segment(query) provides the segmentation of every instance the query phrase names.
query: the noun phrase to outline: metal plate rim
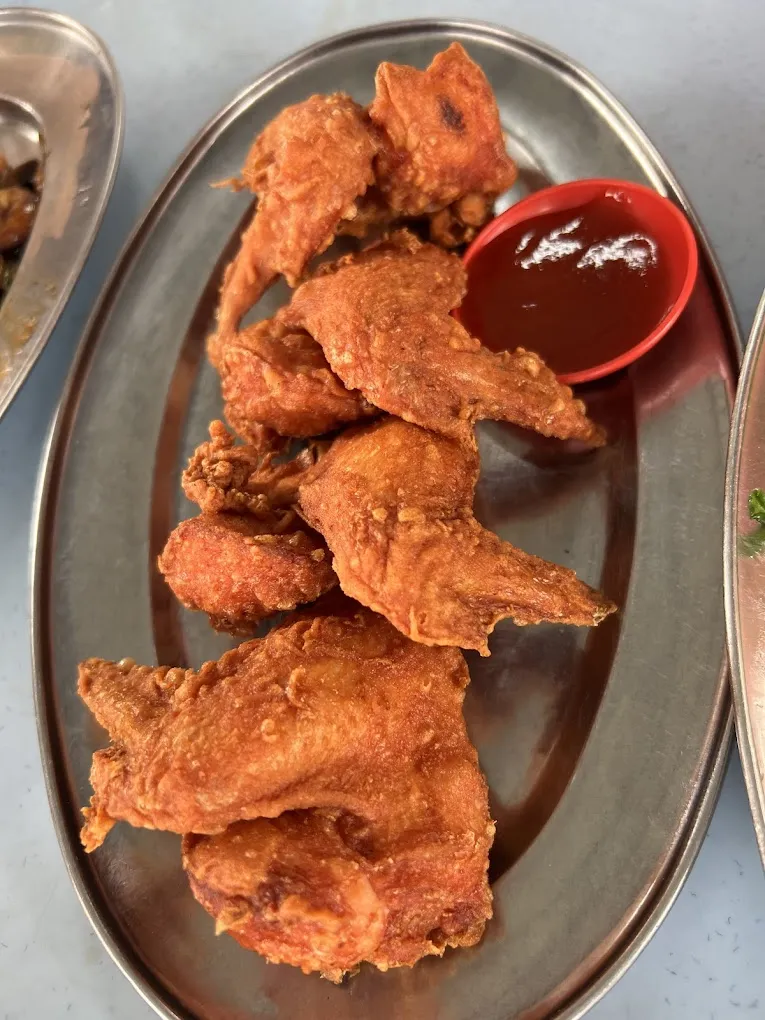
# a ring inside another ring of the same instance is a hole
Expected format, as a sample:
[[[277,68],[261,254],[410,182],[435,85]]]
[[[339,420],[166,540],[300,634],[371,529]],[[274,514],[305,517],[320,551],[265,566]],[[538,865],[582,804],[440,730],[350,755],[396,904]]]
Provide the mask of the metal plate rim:
[[[754,744],[752,722],[746,691],[747,680],[743,662],[741,633],[739,625],[739,595],[737,569],[737,540],[736,509],[739,497],[739,482],[747,415],[757,364],[765,342],[765,292],[757,309],[742,365],[737,393],[732,415],[725,484],[724,528],[723,554],[725,617],[733,699],[740,756],[761,859],[765,867],[765,794],[760,778]]]
[[[85,46],[97,56],[112,95],[115,113],[112,137],[110,141],[102,191],[78,246],[61,281],[57,296],[50,308],[44,313],[26,345],[23,360],[14,370],[16,378],[0,400],[0,420],[13,401],[45,347],[70,297],[94,242],[104,216],[117,174],[123,145],[125,114],[124,93],[119,73],[110,51],[102,39],[88,27],[67,15],[36,7],[26,8],[0,8],[0,27],[16,24],[26,27],[41,27],[45,30],[55,29],[67,31],[79,37]],[[30,105],[27,97],[8,97],[21,104]],[[38,112],[31,106],[36,118]]]
[[[55,512],[56,489],[61,459],[67,448],[67,425],[76,410],[78,393],[100,328],[119,290],[122,271],[140,249],[142,240],[183,182],[200,149],[205,150],[244,107],[305,63],[337,48],[387,36],[410,33],[473,34],[522,51],[527,56],[554,67],[594,94],[633,139],[635,151],[655,179],[655,186],[666,189],[691,219],[712,273],[714,288],[722,301],[718,312],[726,320],[733,347],[729,354],[736,369],[741,358],[741,334],[725,280],[704,229],[675,176],[647,135],[614,95],[586,69],[557,50],[530,37],[494,24],[475,20],[426,18],[386,22],[334,35],[301,50],[277,64],[249,84],[205,124],[178,159],[119,253],[85,328],[50,427],[43,454],[34,503],[30,565],[32,656],[36,721],[50,810],[66,868],[85,913],[108,953],[142,998],[165,1020],[198,1020],[175,1000],[163,985],[160,993],[153,975],[123,938],[115,937],[98,889],[92,888],[79,869],[59,792],[62,782],[50,693],[45,684],[45,644],[41,624],[50,518]],[[695,801],[675,850],[675,865],[668,865],[664,884],[634,920],[629,935],[612,949],[611,961],[554,1014],[558,1020],[578,1020],[612,988],[646,946],[672,906],[698,854],[714,810],[725,773],[733,735],[733,710],[728,689],[723,692],[713,745]]]

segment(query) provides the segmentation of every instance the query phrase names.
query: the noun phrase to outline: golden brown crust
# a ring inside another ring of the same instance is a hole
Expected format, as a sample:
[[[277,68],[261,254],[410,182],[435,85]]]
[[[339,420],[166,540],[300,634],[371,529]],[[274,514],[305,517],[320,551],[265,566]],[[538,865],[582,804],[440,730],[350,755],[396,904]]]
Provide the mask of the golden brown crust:
[[[235,331],[243,315],[252,307],[277,275],[283,275],[293,287],[311,258],[330,245],[340,220],[354,218],[357,199],[373,181],[372,161],[377,147],[361,107],[343,92],[329,95],[316,95],[281,111],[256,139],[243,166],[243,181],[259,197],[255,217],[243,234],[239,253],[224,273],[219,312],[219,328],[222,335]]]
[[[267,427],[282,436],[302,438],[320,435],[377,413],[358,391],[349,391],[330,368],[320,346],[304,330],[287,328],[277,319],[268,319],[234,333],[217,335],[209,344],[210,356],[221,377],[226,417],[239,434],[248,439],[253,427]]]
[[[91,776],[94,792],[81,839],[89,851],[98,846],[116,820],[185,833],[182,858],[195,896],[216,919],[216,927],[275,962],[286,962],[337,980],[366,960],[381,968],[412,965],[421,957],[478,941],[492,909],[486,869],[494,830],[488,811],[488,791],[462,718],[464,691],[469,679],[464,659],[456,649],[432,649],[409,642],[380,617],[347,601],[336,600],[332,616],[319,610],[299,615],[263,639],[251,641],[196,671],[89,660],[80,666],[79,692],[114,743],[94,756]]]
[[[491,895],[486,878],[487,854],[494,828],[487,818],[484,831],[447,834],[437,831],[408,838],[404,835],[367,856],[349,843],[354,820],[335,812],[288,812],[275,819],[236,823],[219,836],[185,836],[182,857],[195,896],[216,920],[216,931],[227,930],[241,945],[259,952],[272,962],[290,964],[337,981],[366,961],[382,969],[412,965],[426,955],[441,955],[446,947],[471,946],[481,938],[486,920],[491,916]]]
[[[101,725],[111,733],[112,747],[95,754],[91,775],[94,791],[91,818],[99,818],[98,830],[86,823],[83,837],[92,847],[109,819],[178,832],[219,833],[234,821],[277,816],[283,812],[319,807],[353,814],[358,819],[355,840],[371,849],[405,831],[483,832],[487,823],[485,786],[462,719],[462,701],[469,678],[463,656],[454,648],[431,648],[409,641],[381,617],[351,603],[344,615],[299,614],[264,638],[249,641],[196,671],[89,660],[80,665],[79,692]]]
[[[209,424],[210,440],[200,444],[191,457],[182,477],[182,487],[187,498],[198,505],[204,513],[217,513],[227,511],[263,516],[274,509],[290,508],[296,501],[299,484],[308,478],[318,459],[328,446],[326,440],[311,443],[289,460],[275,461],[275,454],[283,452],[281,446],[267,453],[249,444],[237,444],[233,436],[221,421],[217,420]]]
[[[336,440],[299,493],[301,514],[327,541],[343,592],[387,617],[404,635],[429,645],[454,645],[488,654],[487,636],[501,618],[510,617],[521,624],[549,621],[591,626],[616,609],[610,601],[577,579],[572,571],[529,555],[484,529],[472,515],[473,492],[478,473],[478,456],[472,432],[459,439],[438,436],[395,418],[386,418],[377,423],[349,430]]]
[[[382,143],[375,165],[377,183],[391,208],[400,215],[417,216],[442,210],[467,195],[475,193],[493,198],[511,187],[517,173],[515,165],[506,152],[496,101],[483,71],[467,54],[460,44],[455,42],[436,56],[425,71],[386,62],[380,64],[376,74],[376,96],[369,108],[370,119],[380,132]]]
[[[215,628],[236,633],[251,633],[253,624],[271,615],[314,600],[337,584],[322,537],[303,524],[292,509],[300,482],[308,478],[323,446],[315,442],[291,460],[276,462],[273,452],[264,454],[248,445],[237,445],[221,421],[210,423],[210,440],[200,445],[191,457],[182,479],[184,493],[203,510],[199,517],[183,521],[171,532],[157,566],[177,598],[186,608],[206,612]]]
[[[337,583],[324,541],[307,527],[300,528],[292,511],[277,511],[260,517],[230,513],[207,513],[180,523],[171,534],[158,561],[158,568],[175,595],[186,608],[207,613],[216,629],[236,633],[250,633],[254,624],[278,612],[288,611],[303,603],[312,602]]]
[[[388,240],[329,266],[299,287],[288,306],[279,313],[284,324],[303,327],[320,343],[331,368],[349,388],[359,390],[371,404],[418,425],[448,435],[460,435],[467,425],[481,419],[504,420],[560,439],[576,439],[594,446],[604,443],[604,432],[587,417],[583,402],[574,398],[571,389],[561,384],[536,354],[520,349],[496,354],[481,346],[449,312],[462,300],[466,284],[465,271],[458,258],[430,244],[423,244],[406,231],[399,231]]]

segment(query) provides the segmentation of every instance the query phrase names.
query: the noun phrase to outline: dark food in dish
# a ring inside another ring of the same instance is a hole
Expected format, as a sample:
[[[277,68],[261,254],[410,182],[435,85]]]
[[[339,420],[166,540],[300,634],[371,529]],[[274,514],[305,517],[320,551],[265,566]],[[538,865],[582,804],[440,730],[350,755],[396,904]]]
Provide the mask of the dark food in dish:
[[[11,285],[22,256],[24,247],[31,231],[40,197],[42,186],[41,166],[37,160],[28,161],[12,169],[5,157],[0,154],[0,301],[4,297]]]

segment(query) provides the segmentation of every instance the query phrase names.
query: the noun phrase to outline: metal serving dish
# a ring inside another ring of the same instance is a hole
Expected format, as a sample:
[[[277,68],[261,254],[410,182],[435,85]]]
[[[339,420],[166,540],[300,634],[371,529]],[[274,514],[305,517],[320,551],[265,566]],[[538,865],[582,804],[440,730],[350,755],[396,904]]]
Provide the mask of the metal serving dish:
[[[56,421],[40,486],[34,593],[36,691],[42,749],[57,830],[73,882],[92,922],[117,963],[161,1016],[191,1018],[402,1017],[452,1020],[581,1015],[621,974],[664,917],[701,843],[719,788],[731,736],[719,554],[714,544],[697,539],[722,527],[722,479],[739,340],[723,283],[700,229],[701,274],[692,302],[672,334],[630,370],[587,390],[592,412],[610,428],[611,445],[593,455],[573,456],[558,445],[493,424],[481,429],[483,465],[477,509],[485,523],[528,550],[574,567],[623,606],[621,614],[593,632],[557,627],[497,627],[489,660],[473,656],[466,716],[491,786],[498,836],[491,861],[496,913],[480,946],[384,975],[369,968],[341,987],[266,962],[213,933],[212,921],[192,899],[182,874],[177,837],[118,826],[102,849],[88,858],[79,845],[80,806],[88,801],[90,755],[105,739],[75,695],[75,664],[87,655],[197,664],[228,646],[200,616],[179,611],[153,567],[169,529],[192,510],[179,493],[180,467],[221,408],[218,381],[203,357],[222,266],[233,249],[248,200],[207,186],[238,169],[254,134],[284,106],[312,93],[346,89],[363,102],[372,98],[374,68],[383,58],[422,66],[452,39],[461,39],[490,77],[521,173],[516,195],[577,176],[625,177],[652,185],[694,215],[667,166],[625,110],[585,70],[531,40],[480,23],[429,21],[378,26],[319,43],[268,72],[222,111],[193,142],[128,244],[92,318]],[[277,288],[261,302],[258,314],[269,314],[286,295]]]
[[[44,186],[35,221],[13,284],[0,307],[0,417],[6,410],[43,349],[76,282],[96,234],[116,173],[122,140],[123,102],[117,74],[108,51],[96,36],[72,19],[53,13],[31,9],[0,9],[0,150],[13,166],[32,158],[43,160]]]
[[[749,493],[756,488],[765,488],[765,310],[765,298],[763,294],[755,319],[743,363],[731,428],[726,484],[724,555],[726,616],[731,674],[739,748],[761,857],[765,861],[765,558],[748,554],[743,540],[756,527],[749,517],[747,505]]]

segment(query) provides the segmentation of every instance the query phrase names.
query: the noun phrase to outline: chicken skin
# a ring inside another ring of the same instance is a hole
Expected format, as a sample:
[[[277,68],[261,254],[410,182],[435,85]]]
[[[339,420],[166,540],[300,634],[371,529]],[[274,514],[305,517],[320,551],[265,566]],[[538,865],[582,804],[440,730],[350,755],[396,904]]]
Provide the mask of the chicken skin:
[[[248,442],[259,442],[263,426],[281,436],[302,438],[320,435],[379,412],[368,403],[359,392],[348,390],[330,368],[320,346],[304,330],[287,328],[276,319],[267,319],[237,332],[216,334],[207,344],[210,359],[220,374],[226,418],[237,433]]]
[[[218,419],[209,424],[210,439],[202,444],[194,451],[182,476],[182,487],[187,498],[198,505],[205,514],[228,511],[261,515],[273,510],[293,507],[296,503],[299,485],[310,476],[318,459],[329,446],[328,441],[314,441],[289,460],[275,461],[275,453],[282,453],[281,449],[263,454],[260,449],[249,444],[237,444],[234,437]]]
[[[215,629],[247,634],[263,618],[314,600],[337,584],[322,538],[301,522],[292,508],[299,483],[316,463],[316,448],[308,448],[291,461],[276,463],[250,447],[238,446],[220,421],[210,424],[211,439],[196,450],[183,476],[184,493],[201,507],[202,515],[181,522],[170,535],[157,565],[176,597],[186,608],[207,613]]]
[[[509,616],[519,625],[545,621],[593,626],[616,608],[609,600],[577,579],[572,571],[525,553],[483,528],[475,519],[471,507],[480,464],[473,434],[457,439],[436,435],[399,419],[386,418],[377,423],[348,430],[333,443],[299,493],[301,514],[327,541],[342,591],[383,615],[406,636],[428,645],[452,645],[489,654],[487,637],[498,621]]]
[[[314,601],[337,583],[323,539],[306,528],[301,528],[293,512],[285,511],[260,516],[226,513],[204,514],[181,522],[172,532],[158,561],[160,571],[177,598],[186,608],[207,613],[214,628],[231,633],[250,633],[253,625],[275,613],[295,609],[298,605]]]
[[[255,218],[243,234],[240,250],[224,275],[219,308],[219,332],[226,334],[236,330],[242,318],[278,275],[283,275],[292,287],[302,275],[309,260],[331,244],[340,221],[354,218],[357,200],[374,180],[372,164],[377,142],[369,130],[363,109],[343,92],[328,95],[316,95],[281,111],[255,140],[242,169],[242,183],[259,197]]]
[[[462,262],[433,245],[419,243],[408,231],[398,231],[385,241],[327,267],[297,289],[290,304],[278,314],[285,324],[306,329],[320,344],[333,371],[349,389],[359,390],[372,405],[430,430],[452,436],[463,434],[466,425],[482,419],[503,420],[559,439],[576,439],[596,447],[604,442],[603,432],[587,416],[584,407],[534,353],[522,349],[496,354],[481,346],[449,312],[460,304],[467,282]]]
[[[223,930],[269,959],[319,971],[335,981],[366,959],[382,969],[405,965],[450,946],[475,944],[492,910],[486,870],[494,828],[489,816],[487,787],[465,728],[461,707],[469,677],[464,659],[456,649],[428,648],[405,639],[386,620],[349,602],[338,610],[300,614],[262,639],[250,641],[197,671],[88,660],[80,666],[79,691],[100,724],[109,731],[113,745],[94,755],[91,776],[94,792],[81,837],[88,852],[99,846],[116,821],[184,833],[183,858],[195,894]]]
[[[257,213],[242,237],[240,251],[225,273],[219,309],[219,333],[234,333],[242,318],[279,274],[294,288],[312,258],[326,249],[338,233],[363,237],[372,228],[404,219],[431,218],[433,239],[448,246],[467,242],[491,216],[494,199],[512,185],[518,171],[506,151],[496,101],[484,73],[457,42],[436,56],[425,71],[384,61],[376,70],[376,96],[366,111],[345,94],[315,95],[282,111],[254,141],[234,188],[246,187],[258,196]]]
[[[486,855],[494,834],[478,789],[451,785],[453,776],[447,767],[443,777],[452,795],[463,793],[476,799],[464,831],[409,832],[377,846],[357,840],[353,817],[329,811],[286,812],[277,818],[235,823],[219,836],[183,836],[183,862],[195,897],[215,919],[217,932],[226,931],[245,947],[262,953],[270,962],[291,964],[337,982],[367,961],[381,969],[413,965],[425,955],[442,955],[446,947],[471,946],[479,941],[491,912],[491,894],[486,878]]]
[[[489,217],[494,198],[511,187],[518,171],[506,151],[496,101],[485,74],[457,42],[435,56],[427,70],[384,62],[376,70],[376,96],[369,108],[369,116],[383,140],[375,162],[376,182],[391,209],[400,216],[413,217],[451,209],[453,218],[467,226],[479,226]]]

